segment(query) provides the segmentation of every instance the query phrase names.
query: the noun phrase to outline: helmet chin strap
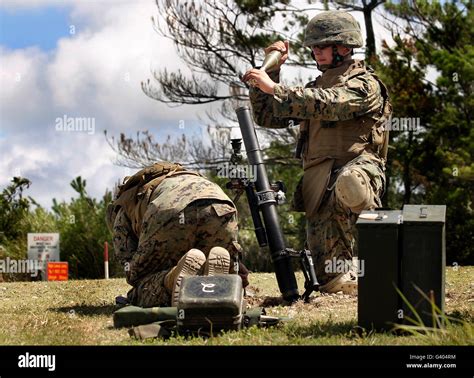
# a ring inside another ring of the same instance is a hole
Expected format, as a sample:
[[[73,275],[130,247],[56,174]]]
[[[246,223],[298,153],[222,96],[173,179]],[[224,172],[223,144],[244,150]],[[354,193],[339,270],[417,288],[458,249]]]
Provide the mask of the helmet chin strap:
[[[344,61],[344,56],[343,56],[338,53],[336,45],[332,45],[332,51],[333,55],[331,64],[327,64],[321,65],[317,62],[313,52],[311,52],[311,54],[313,58],[316,62],[317,68],[322,72],[326,71],[328,69],[337,67],[340,62]]]
[[[338,63],[342,62],[344,59],[344,57],[338,53],[338,51],[336,45],[333,45],[332,48],[333,55],[333,59],[331,65],[332,68],[337,67]]]

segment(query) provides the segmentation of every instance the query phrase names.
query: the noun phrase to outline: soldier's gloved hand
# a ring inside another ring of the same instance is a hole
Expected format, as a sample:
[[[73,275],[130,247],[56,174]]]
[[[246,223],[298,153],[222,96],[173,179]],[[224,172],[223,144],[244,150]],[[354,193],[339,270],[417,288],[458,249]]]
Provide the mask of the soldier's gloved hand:
[[[265,48],[264,50],[266,55],[270,52],[276,50],[281,52],[282,53],[282,57],[281,57],[276,69],[279,69],[284,62],[288,59],[289,55],[289,41],[278,41]]]
[[[242,280],[243,289],[249,285],[248,277],[249,273],[249,271],[245,265],[241,262],[239,262],[239,271],[238,273]]]

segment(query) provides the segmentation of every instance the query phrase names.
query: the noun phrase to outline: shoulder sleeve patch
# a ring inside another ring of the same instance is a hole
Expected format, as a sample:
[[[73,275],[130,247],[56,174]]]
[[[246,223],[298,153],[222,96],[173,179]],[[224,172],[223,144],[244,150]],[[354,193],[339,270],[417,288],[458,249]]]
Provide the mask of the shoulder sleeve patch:
[[[364,97],[378,93],[380,90],[378,82],[374,79],[368,75],[359,75],[349,79],[346,84],[348,89],[355,91]]]

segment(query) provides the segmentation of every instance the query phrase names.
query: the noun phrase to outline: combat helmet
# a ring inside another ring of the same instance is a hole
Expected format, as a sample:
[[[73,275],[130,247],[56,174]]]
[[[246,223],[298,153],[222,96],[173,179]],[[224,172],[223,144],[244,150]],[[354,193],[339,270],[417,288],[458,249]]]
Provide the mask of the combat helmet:
[[[359,24],[351,14],[341,11],[326,11],[320,13],[311,19],[308,24],[305,31],[304,44],[305,47],[310,47],[316,45],[343,45],[352,48],[363,47],[363,40]]]

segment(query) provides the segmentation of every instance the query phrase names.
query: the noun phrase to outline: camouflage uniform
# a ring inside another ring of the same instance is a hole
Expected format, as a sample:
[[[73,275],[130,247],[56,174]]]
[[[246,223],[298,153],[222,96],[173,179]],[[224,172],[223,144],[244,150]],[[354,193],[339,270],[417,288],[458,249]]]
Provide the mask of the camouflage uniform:
[[[306,211],[307,225],[307,241],[314,257],[317,276],[320,283],[325,284],[339,274],[325,272],[325,262],[334,259],[350,259],[357,254],[355,224],[358,213],[365,209],[379,207],[385,183],[384,168],[388,134],[383,125],[391,110],[385,87],[370,68],[366,68],[362,60],[345,59],[340,66],[325,68],[323,74],[304,87],[276,84],[273,97],[255,88],[250,88],[250,98],[256,123],[262,127],[282,128],[300,123],[300,136],[306,135],[305,144],[302,152],[304,175],[295,194],[294,206],[297,211]],[[341,201],[347,191],[336,190],[339,176],[345,179],[348,174],[357,176],[364,185],[363,199],[355,206],[349,206]],[[279,69],[268,74],[274,82],[279,83]]]
[[[349,260],[358,255],[357,250],[357,231],[355,225],[359,212],[355,212],[337,200],[334,189],[334,182],[337,178],[340,170],[335,170],[331,172],[330,183],[325,191],[323,199],[315,217],[307,219],[307,241],[314,257],[316,272],[320,284],[325,284],[338,274],[333,273],[329,273],[325,271],[327,261],[332,261],[333,258],[345,260]],[[371,181],[370,183],[371,195],[375,199],[373,203],[364,208],[375,208],[381,206],[380,199],[383,192],[385,182],[384,165],[379,158],[362,155],[348,163],[345,168],[355,165],[359,166],[368,173],[367,174]]]
[[[241,248],[237,242],[237,212],[233,203],[217,185],[198,175],[185,171],[166,178],[155,188],[150,198],[138,230],[134,230],[132,223],[124,208],[120,208],[116,215],[113,227],[114,239],[114,248],[118,258],[125,268],[127,282],[134,287],[128,292],[128,299],[132,304],[144,307],[161,306],[169,306],[171,301],[170,293],[164,287],[164,277],[185,253],[192,248],[198,248],[207,256],[212,247],[219,246],[227,248],[234,263],[230,264],[233,272]]]

